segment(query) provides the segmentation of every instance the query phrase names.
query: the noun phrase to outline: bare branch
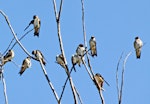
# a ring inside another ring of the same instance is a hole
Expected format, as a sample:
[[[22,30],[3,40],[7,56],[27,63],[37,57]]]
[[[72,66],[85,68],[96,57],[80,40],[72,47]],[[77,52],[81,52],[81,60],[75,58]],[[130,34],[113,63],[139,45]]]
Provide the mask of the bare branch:
[[[102,92],[102,90],[99,90],[99,92],[102,104],[105,104],[105,102]]]
[[[57,14],[57,10],[56,1],[55,0],[51,0],[53,1],[54,11],[56,19],[57,22],[57,16],[58,18]]]
[[[105,104],[103,95],[102,94],[101,90],[99,90],[99,87],[97,82],[94,76],[94,71],[93,73],[92,67],[90,63],[90,60],[88,54],[89,49],[88,51],[86,47],[86,56],[88,63],[88,65],[90,69],[90,72],[87,66],[83,60],[82,60],[85,67],[90,77],[97,87],[97,88],[99,92],[100,97],[102,102],[102,104]],[[84,0],[81,0],[82,8],[82,24],[83,30],[84,42],[84,46],[87,47],[86,34],[85,24],[84,13]]]
[[[74,87],[74,85],[71,77],[69,71],[67,64],[67,63],[64,51],[63,44],[61,36],[60,25],[60,15],[62,8],[63,0],[61,0],[59,12],[59,17],[58,17],[56,5],[56,1],[54,0],[53,1],[54,9],[56,21],[57,23],[57,29],[59,42],[61,53],[64,58],[64,62],[66,66],[66,70],[65,70],[67,75],[69,78],[69,80],[72,91],[74,99],[74,103],[77,104],[78,104],[76,94]]]
[[[4,17],[13,35],[17,42],[26,54],[34,59],[35,58],[30,55],[30,54],[24,47],[20,42],[17,37],[16,34],[13,29],[10,23],[8,18],[5,13],[1,10],[0,11],[0,12]]]
[[[129,56],[130,56],[132,52],[129,52],[126,56],[123,63],[122,74],[121,83],[121,87],[119,90],[119,86],[118,75],[119,65],[123,55],[123,52],[121,55],[118,62],[116,72],[116,85],[117,83],[116,87],[117,86],[118,100],[118,104],[121,104],[122,100],[122,94],[124,81],[124,77],[125,65]]]
[[[95,79],[94,77],[90,72],[84,60],[82,60],[83,64],[84,64],[85,68],[89,75],[92,81]]]
[[[83,30],[84,42],[85,47],[87,47],[86,36],[85,21],[84,18],[84,0],[81,0],[82,8],[82,26]]]
[[[39,62],[40,60],[40,64],[44,74],[49,85],[58,103],[59,104],[61,104],[61,101],[60,103],[59,98],[53,86],[53,85],[50,80],[45,69],[43,64],[40,58]]]
[[[122,58],[123,52],[122,53],[120,57],[117,65],[116,74],[116,82],[117,86],[116,84],[117,87],[118,99],[119,102],[120,94],[119,88],[118,75],[119,65]]]
[[[31,30],[30,30],[24,34],[20,39],[19,37],[19,41],[21,41],[27,34],[33,30],[32,28]],[[14,47],[18,42],[16,41],[10,49],[13,49]]]
[[[67,83],[69,79],[69,77],[67,77],[67,78],[63,86],[63,87],[60,97],[59,101],[61,102],[62,97],[64,93],[66,86]],[[73,69],[73,66],[70,71],[70,75]]]
[[[83,31],[84,43],[84,47],[88,47],[87,46],[86,35],[85,23],[84,12],[84,0],[81,0],[82,8],[82,25]],[[86,56],[88,63],[88,65],[90,69],[90,71],[93,77],[94,77],[94,73],[91,66],[90,61],[88,54],[89,49],[88,51],[87,48],[86,49]]]
[[[16,38],[13,38],[7,48],[2,55],[3,57],[5,53],[6,55],[6,53],[9,49],[9,48],[14,40]]]
[[[124,76],[125,66],[128,58],[131,54],[133,52],[129,52],[126,56],[123,63],[122,73],[121,86],[120,93],[119,102],[117,103],[121,104],[122,100],[122,94],[124,82]]]
[[[63,0],[61,0],[60,5],[58,17],[59,20],[60,18],[60,17],[62,9]]]
[[[83,104],[83,102],[81,98],[79,93],[75,87],[74,88],[78,96],[80,103],[81,104]]]
[[[4,79],[3,70],[1,74],[3,84],[4,90],[5,102],[5,104],[8,104],[8,100],[6,88],[5,77]]]

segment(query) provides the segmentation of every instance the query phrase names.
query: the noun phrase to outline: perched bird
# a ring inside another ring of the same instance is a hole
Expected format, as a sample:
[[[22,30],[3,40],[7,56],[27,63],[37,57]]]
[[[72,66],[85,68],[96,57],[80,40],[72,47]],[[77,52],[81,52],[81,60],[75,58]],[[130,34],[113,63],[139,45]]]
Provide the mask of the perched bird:
[[[99,90],[104,90],[103,87],[103,82],[104,82],[109,86],[110,86],[108,82],[104,80],[104,78],[98,73],[96,73],[95,76],[94,76],[98,85]]]
[[[11,61],[14,56],[15,55],[13,50],[9,50],[6,54],[2,59],[2,65],[3,65],[7,62]]]
[[[31,21],[27,27],[26,26],[25,31],[32,23],[34,27],[34,36],[38,36],[39,38],[39,34],[41,23],[41,22],[37,15],[34,15],[33,17],[33,21],[32,19]]]
[[[32,52],[33,56],[34,54],[36,58],[39,62],[40,60],[40,58],[42,62],[45,66],[46,64],[46,62],[42,53],[40,50],[33,50]]]
[[[138,37],[135,37],[134,46],[136,53],[136,58],[139,59],[140,59],[141,53],[141,51],[143,44],[142,40]]]
[[[31,61],[30,57],[26,57],[28,58],[24,59],[22,64],[21,69],[19,73],[21,76],[23,73],[26,69],[31,67]]]
[[[73,55],[72,55],[71,59],[74,70],[76,73],[75,65],[78,64],[80,68],[80,63],[82,62],[81,57],[76,54],[75,54]]]
[[[98,83],[98,88],[99,90],[103,90],[103,86],[104,78],[98,73],[96,73],[94,77],[95,77],[96,81],[97,85]]]
[[[86,51],[85,46],[84,48],[83,44],[79,44],[76,50],[77,55],[79,56],[83,64],[84,59],[84,55]]]
[[[96,41],[96,40],[94,36],[93,35],[89,41],[90,48],[92,57],[97,56]]]
[[[85,51],[86,51],[84,46],[82,45],[84,44],[79,44],[76,50],[77,55],[84,57],[83,56]]]
[[[58,55],[56,57],[56,63],[57,63],[62,66],[62,67],[66,69],[66,64],[65,66],[64,58],[62,54]]]

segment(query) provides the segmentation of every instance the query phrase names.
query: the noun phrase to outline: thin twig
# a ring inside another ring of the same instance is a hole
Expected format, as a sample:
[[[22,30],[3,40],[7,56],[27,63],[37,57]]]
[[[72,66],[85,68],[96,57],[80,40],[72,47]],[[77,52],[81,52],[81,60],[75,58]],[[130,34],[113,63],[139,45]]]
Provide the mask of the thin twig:
[[[62,10],[63,0],[61,0],[60,5],[58,16],[58,19],[60,19],[61,12]]]
[[[9,48],[14,40],[15,39],[14,36],[7,48],[2,55],[3,57],[9,49]]]
[[[90,72],[84,60],[82,60],[83,64],[84,64],[85,68],[89,75],[92,81],[93,79],[94,81],[94,77]]]
[[[62,97],[64,93],[64,91],[66,87],[66,85],[69,79],[69,77],[67,77],[65,83],[64,83],[62,91],[60,97],[59,101],[61,102]],[[73,69],[73,66],[70,71],[70,75]]]
[[[85,26],[84,13],[84,0],[81,0],[82,8],[82,26],[83,30],[84,42],[85,48],[87,46],[86,37],[86,31]]]
[[[4,90],[5,102],[5,104],[8,104],[8,100],[6,88],[5,78],[4,77],[3,72],[0,74],[2,75],[2,79]]]
[[[36,59],[30,55],[30,54],[24,47],[20,42],[17,37],[10,23],[8,18],[5,13],[1,10],[0,11],[0,12],[4,17],[13,35],[17,42],[26,54],[34,59]]]
[[[40,64],[44,74],[49,85],[58,103],[59,104],[61,104],[61,102],[59,102],[59,98],[56,91],[55,90],[52,83],[51,82],[48,76],[43,64],[42,63],[41,59],[39,60],[40,62]]]
[[[125,66],[128,58],[131,54],[133,52],[129,52],[126,56],[123,63],[122,74],[121,86],[120,93],[119,104],[121,104],[122,100],[122,94],[124,81],[124,76]]]
[[[30,30],[24,34],[20,39],[19,37],[19,41],[21,41],[27,34],[33,30],[32,28],[31,30]],[[13,49],[14,47],[18,42],[16,41],[10,49]]]
[[[83,102],[81,98],[79,93],[75,87],[75,90],[78,96],[80,103],[81,104],[83,104]]]
[[[84,47],[86,47],[87,47],[86,34],[85,22],[84,11],[84,0],[81,0],[82,10],[82,25],[83,31],[84,43]],[[88,54],[89,49],[88,51],[87,48],[86,49],[86,56],[88,63],[88,65],[90,69],[90,71],[93,77],[94,77],[94,73],[91,66],[90,61]]]
[[[116,83],[118,96],[118,100],[119,102],[120,95],[119,86],[118,75],[119,65],[123,55],[123,51],[122,53],[117,64],[116,75]]]

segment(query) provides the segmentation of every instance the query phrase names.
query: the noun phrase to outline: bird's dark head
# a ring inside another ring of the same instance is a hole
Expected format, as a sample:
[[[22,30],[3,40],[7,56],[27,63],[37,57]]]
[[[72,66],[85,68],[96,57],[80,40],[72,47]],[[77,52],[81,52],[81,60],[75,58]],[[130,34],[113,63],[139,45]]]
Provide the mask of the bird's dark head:
[[[83,44],[79,44],[79,47],[84,47]]]
[[[138,35],[136,38],[135,36],[135,39],[139,39]]]
[[[38,16],[34,15],[33,18],[34,19]]]
[[[92,36],[91,35],[91,39],[94,39],[96,37]]]
[[[32,54],[35,55],[35,50],[34,51],[33,49]]]
[[[28,56],[27,59],[31,59],[32,58]]]
[[[94,75],[101,77],[102,77],[101,74],[97,73]]]

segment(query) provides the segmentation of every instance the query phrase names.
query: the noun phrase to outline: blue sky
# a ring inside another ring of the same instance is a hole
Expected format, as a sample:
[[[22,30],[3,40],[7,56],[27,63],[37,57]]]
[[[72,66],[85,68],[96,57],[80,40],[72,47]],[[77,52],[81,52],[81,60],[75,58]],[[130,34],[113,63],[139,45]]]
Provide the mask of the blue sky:
[[[97,45],[98,57],[94,58],[90,57],[92,67],[95,73],[101,73],[105,79],[112,86],[108,87],[105,83],[104,86],[105,91],[103,93],[106,104],[117,104],[117,99],[116,80],[115,75],[117,63],[122,52],[124,52],[123,58],[131,51],[133,51],[126,64],[122,104],[149,104],[150,88],[149,80],[150,78],[149,74],[150,72],[148,64],[149,64],[150,50],[149,36],[150,32],[150,0],[127,0],[123,1],[117,0],[99,0],[95,1],[89,0],[85,0],[85,19],[87,39],[87,42],[93,34],[97,41]],[[54,62],[57,54],[60,54],[55,17],[53,7],[52,0],[45,0],[41,2],[39,1],[31,0],[22,1],[15,0],[11,1],[1,1],[0,9],[4,11],[7,15],[15,32],[19,38],[25,33],[24,28],[28,25],[34,14],[38,15],[41,20],[41,24],[40,37],[38,38],[33,36],[33,31],[26,36],[21,42],[30,53],[31,51],[37,49],[41,50],[46,58],[47,62],[46,69],[49,77],[54,86],[59,96],[60,95],[66,76],[64,69]],[[39,65],[37,61],[32,60],[32,67],[24,72],[20,77],[18,73],[20,68],[12,63],[7,63],[4,67],[4,74],[6,81],[8,98],[9,104],[55,104],[57,103]],[[71,56],[74,54],[78,44],[83,43],[83,37],[81,15],[81,0],[68,1],[64,0],[61,16],[61,30],[64,48],[69,68],[71,68]],[[100,104],[101,102],[96,88],[87,73],[83,65],[80,67],[82,68],[76,67],[77,71],[72,73],[73,81],[81,96],[84,104]],[[3,53],[13,37],[7,25],[3,16],[0,16],[0,52]],[[139,36],[145,44],[142,49],[141,59],[137,61],[133,47],[134,37]],[[19,65],[21,65],[23,59],[27,57],[27,56],[17,44],[13,49],[15,52],[15,56],[13,60]],[[70,86],[68,82],[62,101],[62,104],[73,104],[73,99]],[[4,99],[2,82],[0,82],[0,104],[5,104]],[[121,60],[119,73],[121,72],[123,60],[122,62]],[[56,5],[59,7],[59,0]],[[33,28],[31,25],[29,29]]]

